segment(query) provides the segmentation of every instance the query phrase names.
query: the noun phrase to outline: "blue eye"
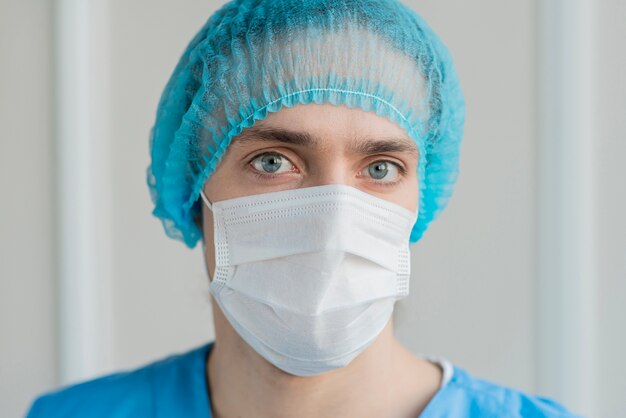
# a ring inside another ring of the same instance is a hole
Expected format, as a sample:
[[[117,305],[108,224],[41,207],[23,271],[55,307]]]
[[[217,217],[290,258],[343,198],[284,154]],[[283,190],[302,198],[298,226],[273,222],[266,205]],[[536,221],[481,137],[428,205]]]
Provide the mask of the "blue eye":
[[[266,153],[258,156],[251,161],[252,166],[258,171],[263,173],[270,174],[274,174],[292,170],[293,169],[293,165],[290,161],[279,154],[275,153]]]
[[[399,171],[397,165],[388,161],[376,161],[366,167],[367,175],[375,180],[382,180],[382,182],[392,182],[398,177]]]

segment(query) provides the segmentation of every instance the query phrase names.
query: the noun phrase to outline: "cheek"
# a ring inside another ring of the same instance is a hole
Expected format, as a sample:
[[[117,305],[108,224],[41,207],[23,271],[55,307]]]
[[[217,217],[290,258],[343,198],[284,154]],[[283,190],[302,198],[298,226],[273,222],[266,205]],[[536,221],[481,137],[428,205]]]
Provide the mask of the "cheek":
[[[416,211],[418,206],[419,192],[419,188],[417,178],[414,178],[405,182],[400,192],[398,197],[399,199],[398,204],[412,211]]]
[[[394,198],[397,199],[396,203],[412,211],[416,211],[418,206],[419,194],[419,185],[416,165],[408,169],[407,175],[403,182],[399,185],[398,189],[394,194]]]

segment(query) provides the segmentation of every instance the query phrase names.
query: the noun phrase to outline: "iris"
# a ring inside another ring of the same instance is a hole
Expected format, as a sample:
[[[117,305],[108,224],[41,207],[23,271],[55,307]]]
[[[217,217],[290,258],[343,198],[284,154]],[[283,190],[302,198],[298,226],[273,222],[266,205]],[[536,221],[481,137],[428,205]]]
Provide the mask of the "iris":
[[[372,164],[368,167],[368,171],[371,177],[375,179],[381,179],[385,177],[388,173],[389,169],[388,168],[387,162],[382,161],[380,162],[375,162],[377,163]]]

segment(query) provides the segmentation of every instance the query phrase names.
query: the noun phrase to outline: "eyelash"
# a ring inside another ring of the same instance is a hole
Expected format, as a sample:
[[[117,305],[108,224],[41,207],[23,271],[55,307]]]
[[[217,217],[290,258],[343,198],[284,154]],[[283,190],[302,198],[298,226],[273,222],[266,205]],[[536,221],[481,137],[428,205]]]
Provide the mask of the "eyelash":
[[[385,187],[390,187],[399,184],[404,178],[407,172],[405,168],[399,164],[390,160],[382,159],[373,161],[368,164],[369,165],[379,162],[385,162],[393,164],[398,170],[399,174],[398,179],[392,182],[383,182],[373,181],[378,184]],[[264,173],[259,172],[253,168],[251,170],[253,175],[260,180],[271,180],[277,178],[282,174]],[[275,151],[269,152],[266,151],[255,155],[248,160],[247,165],[250,168],[252,161],[261,156],[267,154],[274,154],[291,161],[290,159],[283,154]]]
[[[266,151],[255,155],[249,159],[246,165],[250,169],[252,173],[257,179],[264,180],[270,180],[280,176],[285,173],[280,174],[268,173],[262,173],[258,171],[253,167],[251,163],[256,159],[261,156],[268,154],[277,155],[281,157],[290,161],[291,163],[291,160],[283,154],[275,151],[269,152]]]
[[[400,165],[394,162],[389,160],[382,159],[380,160],[375,160],[368,164],[369,165],[380,162],[385,162],[393,164],[397,169],[399,173],[398,179],[389,182],[377,181],[373,182],[380,186],[387,187],[396,186],[404,180],[406,173],[406,169]]]
[[[275,178],[279,176],[279,175],[272,173],[265,173],[265,174],[255,171],[252,172],[252,173],[257,179],[264,180],[270,180]]]

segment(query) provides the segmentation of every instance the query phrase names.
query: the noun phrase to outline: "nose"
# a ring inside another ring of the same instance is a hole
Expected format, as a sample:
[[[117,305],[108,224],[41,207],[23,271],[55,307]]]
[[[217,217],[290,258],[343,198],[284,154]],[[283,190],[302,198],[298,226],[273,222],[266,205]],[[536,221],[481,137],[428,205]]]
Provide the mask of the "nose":
[[[354,175],[348,165],[339,154],[335,156],[328,156],[310,168],[310,172],[306,180],[306,186],[318,186],[332,184],[343,184],[353,186]]]

